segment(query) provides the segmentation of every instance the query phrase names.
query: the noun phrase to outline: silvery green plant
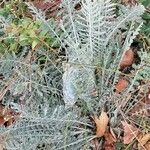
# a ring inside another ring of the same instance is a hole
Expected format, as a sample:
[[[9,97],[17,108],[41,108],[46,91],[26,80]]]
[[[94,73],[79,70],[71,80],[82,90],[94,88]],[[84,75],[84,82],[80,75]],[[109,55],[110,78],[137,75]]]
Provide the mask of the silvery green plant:
[[[89,141],[93,139],[94,137],[91,133],[91,131],[86,127],[92,127],[88,122],[87,124],[88,119],[86,118],[80,118],[78,117],[80,110],[76,109],[71,110],[67,110],[62,106],[58,107],[49,109],[46,116],[44,117],[36,117],[34,118],[29,116],[25,118],[26,117],[23,117],[14,125],[7,128],[1,127],[0,130],[1,139],[0,144],[4,147],[9,150],[17,149],[20,150],[24,150],[28,148],[30,150],[39,150],[43,149],[47,150],[66,149],[71,149],[73,150],[75,146],[78,149],[83,146]],[[88,143],[86,147],[87,147],[91,146]]]
[[[87,0],[80,1],[76,0],[72,1],[68,0],[64,0],[61,5],[62,15],[59,25],[63,33],[60,37],[56,30],[49,24],[50,31],[56,36],[61,43],[62,47],[66,49],[66,62],[63,63],[64,72],[63,77],[63,87],[64,101],[66,105],[73,106],[77,101],[79,99],[85,100],[89,105],[93,100],[93,91],[97,91],[100,99],[102,98],[109,89],[109,94],[114,89],[110,88],[115,84],[118,76],[118,71],[120,62],[124,53],[130,46],[136,36],[139,32],[140,28],[142,25],[141,16],[144,12],[144,8],[141,4],[130,7],[126,7],[121,5],[117,5],[113,3],[109,0],[93,0],[95,1]],[[36,15],[38,19],[42,19],[44,23],[45,21],[41,15],[37,15],[37,11],[31,7],[31,9]],[[97,82],[95,76],[95,71],[97,68],[100,69],[98,76]],[[80,3],[81,5],[81,9],[77,10],[74,8]],[[118,15],[116,15],[116,7],[119,7]],[[109,84],[112,77],[112,82],[113,85]],[[121,30],[125,30],[124,34]],[[100,104],[102,101],[100,100]]]
[[[1,92],[1,97],[0,99],[4,105],[8,105],[8,107],[10,103],[17,103],[23,105],[23,113],[28,116],[29,113],[34,115],[35,116],[40,114],[39,111],[39,107],[42,111],[43,109],[43,115],[45,110],[46,111],[48,106],[51,105],[62,104],[62,91],[61,93],[62,85],[62,73],[61,68],[60,61],[56,62],[57,59],[54,53],[49,53],[46,49],[42,48],[36,52],[34,54],[35,59],[31,61],[33,55],[32,53],[26,46],[21,53],[18,56],[14,53],[6,53],[1,55],[0,64],[0,72],[1,72],[3,76],[3,80],[0,80]],[[44,58],[45,64],[44,62],[41,66],[41,60],[42,62]],[[5,93],[5,88],[7,89],[8,88]],[[50,76],[48,75],[51,74]]]
[[[90,120],[85,117],[75,105],[76,102],[84,101],[86,103],[89,110],[95,113],[107,103],[110,115],[114,109],[115,116],[120,108],[116,108],[113,102],[116,101],[116,103],[126,97],[129,92],[133,89],[137,76],[131,78],[134,79],[124,94],[119,96],[114,93],[114,87],[119,77],[120,72],[119,69],[120,63],[124,54],[138,34],[142,25],[141,15],[144,13],[144,8],[141,4],[130,7],[115,4],[108,0],[63,0],[60,6],[59,15],[61,19],[56,21],[53,19],[47,19],[42,11],[35,8],[31,3],[27,3],[29,8],[38,21],[39,20],[49,29],[50,35],[54,37],[60,44],[60,50],[65,49],[65,60],[59,64],[55,64],[55,57],[52,51],[49,55],[44,49],[40,49],[34,54],[38,59],[39,53],[46,58],[45,64],[43,68],[39,67],[40,63],[36,60],[31,63],[24,60],[30,53],[26,57],[26,54],[22,54],[19,58],[14,55],[4,55],[1,58],[1,72],[3,69],[8,79],[13,73],[16,77],[11,86],[10,91],[12,95],[15,95],[24,93],[23,97],[24,107],[20,120],[8,128],[2,128],[0,132],[3,138],[2,143],[5,148],[9,150],[15,149],[24,150],[28,149],[31,150],[42,149],[42,145],[45,150],[53,149],[66,149],[70,150],[85,149],[90,149],[90,142],[95,136],[89,129],[94,127],[90,124]],[[10,95],[2,100],[7,103]],[[78,4],[82,8],[75,9]],[[3,81],[0,85],[4,85]],[[6,65],[8,69],[5,68]]]

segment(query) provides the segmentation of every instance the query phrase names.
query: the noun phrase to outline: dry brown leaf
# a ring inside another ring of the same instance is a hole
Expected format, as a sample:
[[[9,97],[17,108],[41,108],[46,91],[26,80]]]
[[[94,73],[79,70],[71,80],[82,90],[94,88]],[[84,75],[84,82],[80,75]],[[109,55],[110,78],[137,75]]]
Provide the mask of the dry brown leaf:
[[[124,132],[123,141],[124,144],[129,144],[135,139],[139,132],[139,130],[135,127],[131,125],[124,121],[121,121],[121,124],[122,122]]]
[[[150,149],[146,149],[149,147],[150,147],[150,142],[149,144],[150,140],[150,133],[149,133],[147,134],[146,134],[140,138],[139,137],[138,143],[139,141],[138,148],[139,150],[142,149],[143,146],[146,150],[150,150]]]
[[[141,145],[145,145],[150,139],[150,133],[149,133],[145,135],[139,140],[139,141]]]
[[[99,117],[95,117],[94,119],[96,126],[96,135],[97,137],[101,137],[104,136],[105,131],[106,131],[109,119],[106,112],[102,111],[100,116]]]
[[[125,90],[127,88],[128,84],[128,83],[127,79],[123,78],[121,78],[117,81],[119,82],[115,85],[115,88],[117,92],[121,92]]]
[[[0,117],[0,126],[4,125],[5,121],[6,122],[4,118],[5,117]]]
[[[149,142],[147,143],[146,143],[144,147],[145,147],[146,150],[150,150],[150,142]]]
[[[5,126],[9,126],[13,124],[18,118],[19,120],[20,114],[21,113],[16,112],[14,112],[16,111],[10,108],[7,108],[4,106],[0,104],[0,126],[5,125]]]
[[[120,63],[120,69],[123,69],[132,65],[134,60],[134,53],[132,49],[130,47],[130,49],[126,51]]]
[[[104,135],[105,140],[104,147],[103,145],[104,150],[113,150],[117,149],[115,148],[115,144],[117,140],[116,141],[116,137],[113,131],[109,132],[110,131],[106,131]],[[111,132],[113,132],[113,136],[112,133]]]
[[[33,3],[35,6],[36,7],[39,9],[41,9],[43,11],[48,11],[48,9],[51,9],[52,12],[52,8],[56,7],[57,6],[61,3],[61,0],[56,0],[50,1],[48,2],[35,0]]]
[[[133,6],[137,4],[137,0],[121,0],[121,1],[123,4]]]

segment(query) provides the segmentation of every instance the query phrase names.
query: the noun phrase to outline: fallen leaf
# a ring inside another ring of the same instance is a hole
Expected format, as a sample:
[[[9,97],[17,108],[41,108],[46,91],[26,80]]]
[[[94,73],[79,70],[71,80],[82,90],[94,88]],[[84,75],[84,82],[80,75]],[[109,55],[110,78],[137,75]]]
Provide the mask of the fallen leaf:
[[[139,130],[135,127],[131,125],[124,121],[121,121],[121,124],[122,122],[124,132],[123,141],[124,144],[129,144],[135,139],[139,132]]]
[[[150,150],[150,142],[149,142],[147,143],[146,143],[144,147],[145,147],[146,150]]]
[[[16,111],[10,108],[8,108],[0,104],[0,126],[4,126],[2,125],[8,126],[12,125],[16,120],[18,120],[21,114],[22,113],[16,112],[14,112]]]
[[[140,144],[145,145],[150,139],[150,133],[147,134],[142,137],[142,139],[140,139]]]
[[[125,90],[127,88],[128,84],[128,83],[127,79],[123,78],[120,78],[118,81],[118,82],[115,86],[116,91],[120,93],[121,92]]]
[[[131,66],[133,64],[134,58],[134,53],[132,49],[130,47],[130,49],[126,51],[120,63],[120,69],[125,69],[127,67]]]
[[[61,0],[56,0],[48,2],[43,1],[39,1],[35,0],[33,3],[35,6],[36,7],[39,9],[41,9],[43,11],[49,11],[47,10],[54,8],[52,7],[58,6],[61,2]]]
[[[0,126],[4,125],[5,121],[6,122],[4,118],[5,117],[0,117]]]
[[[115,150],[116,149],[115,146],[116,140],[117,142],[115,134],[113,132],[113,135],[110,133],[114,131],[108,132],[110,131],[106,131],[104,135],[105,141],[103,146],[104,150]],[[114,136],[115,136],[115,137],[114,138]]]
[[[105,132],[106,131],[109,119],[106,112],[102,111],[100,116],[98,117],[95,116],[94,119],[96,126],[96,136],[99,137],[100,137],[104,136]]]
[[[141,147],[145,147],[146,148],[146,150],[150,150],[150,149],[147,149],[148,147],[150,147],[150,143],[149,143],[150,142],[150,133],[145,134],[144,136],[142,136],[141,138],[139,138],[139,140],[138,140],[139,144],[138,144],[138,148],[140,150],[141,149]],[[146,148],[147,147],[147,148]]]
[[[137,4],[137,0],[121,0],[121,1],[123,4],[133,6]]]

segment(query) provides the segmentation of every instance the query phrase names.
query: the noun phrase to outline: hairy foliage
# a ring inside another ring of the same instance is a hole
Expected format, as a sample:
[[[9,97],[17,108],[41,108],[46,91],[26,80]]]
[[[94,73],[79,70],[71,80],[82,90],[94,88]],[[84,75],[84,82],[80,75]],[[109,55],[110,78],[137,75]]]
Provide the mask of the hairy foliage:
[[[34,28],[36,31],[39,25],[42,32],[46,27],[46,32],[45,36],[49,35],[51,40],[46,41],[50,46],[46,47],[42,45],[38,46],[41,41],[35,41],[40,35],[39,31],[36,37],[29,36],[33,41],[22,46],[21,52],[17,53],[11,52],[12,53],[4,52],[0,57],[0,72],[3,78],[0,82],[1,93],[0,98],[3,104],[7,105],[14,104],[19,104],[21,113],[20,120],[8,128],[2,128],[0,132],[2,136],[2,143],[5,148],[9,150],[14,149],[24,150],[28,147],[29,150],[43,149],[56,149],[90,149],[90,142],[94,137],[91,128],[94,127],[87,123],[91,122],[83,115],[82,107],[79,111],[76,107],[81,104],[84,107],[91,113],[97,114],[101,109],[106,108],[111,118],[110,124],[116,126],[119,111],[127,112],[128,107],[128,102],[132,99],[127,96],[136,90],[137,82],[141,76],[148,76],[149,72],[146,70],[142,72],[135,70],[135,76],[129,76],[120,72],[120,63],[126,51],[130,46],[134,39],[139,33],[142,24],[141,16],[144,12],[144,8],[141,4],[130,7],[115,4],[108,0],[63,0],[59,7],[59,10],[57,14],[59,19],[47,18],[45,14],[41,9],[37,9],[32,3],[26,3],[38,23],[35,26],[29,23],[32,29],[28,29],[29,33]],[[125,76],[129,80],[128,88],[124,90],[120,95],[113,91],[115,86],[121,76]],[[7,25],[8,18],[1,18],[2,25],[1,30],[4,32]],[[142,59],[140,64],[136,66],[139,69],[143,63],[147,63],[145,59],[145,55],[141,55]],[[21,31],[20,34],[27,39],[28,35]],[[57,42],[57,49],[54,48]]]
[[[117,79],[118,75],[119,64],[122,58],[124,52],[128,49],[136,35],[137,35],[141,26],[140,15],[144,12],[144,8],[142,5],[138,5],[131,7],[127,7],[121,6],[118,17],[115,13],[116,7],[110,0],[104,1],[94,1],[88,0],[82,1],[82,6],[80,10],[75,10],[75,6],[79,3],[76,1],[72,2],[67,0],[62,3],[62,7],[64,8],[63,15],[60,25],[62,29],[64,34],[61,39],[66,43],[67,47],[65,47],[69,66],[71,67],[63,69],[66,70],[63,77],[64,95],[65,95],[64,100],[67,104],[73,104],[79,99],[83,99],[88,102],[93,101],[92,93],[96,90],[99,94],[99,98],[103,99],[102,95],[108,92],[111,93],[113,89],[112,88]],[[97,76],[99,85],[97,87],[94,74],[95,69],[100,70]],[[123,33],[120,29],[123,29],[127,32]],[[114,79],[110,80],[114,75]],[[86,97],[82,94],[85,93]],[[69,78],[71,80],[66,80]],[[69,95],[67,91],[69,91]],[[77,88],[80,87],[80,89]],[[80,93],[77,92],[80,91]]]
[[[5,148],[9,149],[10,150],[15,149],[24,150],[28,147],[29,150],[44,149],[49,149],[53,150],[60,149],[75,149],[72,147],[76,146],[78,148],[85,144],[87,141],[93,138],[93,136],[87,136],[87,133],[90,133],[90,130],[86,129],[85,126],[90,127],[91,125],[84,122],[88,122],[87,118],[82,118],[81,122],[79,118],[78,120],[79,110],[74,109],[70,111],[65,109],[64,107],[56,107],[54,110],[52,109],[48,111],[47,115],[41,118],[42,117],[34,117],[36,118],[29,117],[23,118],[19,121],[13,126],[8,128],[7,128],[6,132],[4,128],[1,129],[1,136],[3,140],[0,142],[4,142]]]
[[[61,88],[62,90],[61,77],[61,67],[59,63],[54,61],[58,58],[55,56],[48,52],[43,49],[40,50],[33,54],[30,50],[27,54],[24,51],[20,56],[16,56],[13,52],[13,54],[7,54],[2,56],[1,59],[0,71],[2,74],[4,78],[1,82],[1,87],[8,87],[8,91],[3,90],[0,92],[4,92],[4,96],[6,94],[7,98],[3,100],[3,103],[7,103],[9,106],[9,103],[13,102],[18,103],[23,105],[25,111],[29,113],[29,112],[34,114],[34,109],[38,115],[39,107],[48,107],[49,105],[58,104],[62,104],[61,99],[62,95]],[[44,65],[43,62],[41,65],[41,61],[45,61]],[[46,105],[44,106],[41,105]]]

